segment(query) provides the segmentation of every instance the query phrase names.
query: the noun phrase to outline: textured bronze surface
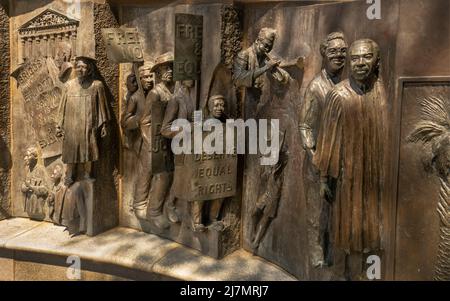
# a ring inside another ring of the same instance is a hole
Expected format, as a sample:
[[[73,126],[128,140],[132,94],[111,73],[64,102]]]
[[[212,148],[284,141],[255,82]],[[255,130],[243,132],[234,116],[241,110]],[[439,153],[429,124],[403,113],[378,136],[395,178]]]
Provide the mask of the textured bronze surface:
[[[175,14],[175,48],[174,75],[174,81],[193,80],[200,80],[203,40],[203,16],[199,15],[183,14]]]
[[[241,248],[280,266],[301,280],[367,280],[368,258],[380,258],[381,279],[414,280],[449,280],[449,205],[448,152],[450,51],[449,1],[405,0],[381,1],[381,20],[367,17],[368,1],[331,1],[321,6],[313,1],[161,1],[149,3],[142,1],[98,1],[16,0],[0,6],[0,113],[0,220],[10,215],[51,222],[67,227],[71,233],[95,235],[117,224],[164,237],[219,259]],[[196,109],[208,119],[217,119],[223,124],[229,118],[257,121],[277,119],[282,144],[276,153],[279,160],[273,165],[261,166],[262,154],[227,155],[217,154],[174,155],[170,143],[179,130],[171,127],[177,118],[185,119],[192,125]]]

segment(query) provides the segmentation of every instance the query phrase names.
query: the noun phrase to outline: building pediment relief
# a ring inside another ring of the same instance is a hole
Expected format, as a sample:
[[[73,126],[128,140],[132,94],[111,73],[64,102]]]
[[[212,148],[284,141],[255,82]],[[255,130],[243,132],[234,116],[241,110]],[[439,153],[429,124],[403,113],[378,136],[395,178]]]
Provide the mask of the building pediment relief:
[[[52,9],[48,9],[43,12],[37,16],[33,18],[20,27],[19,31],[21,34],[25,34],[31,31],[39,31],[48,29],[63,28],[78,27],[79,21],[68,17]]]

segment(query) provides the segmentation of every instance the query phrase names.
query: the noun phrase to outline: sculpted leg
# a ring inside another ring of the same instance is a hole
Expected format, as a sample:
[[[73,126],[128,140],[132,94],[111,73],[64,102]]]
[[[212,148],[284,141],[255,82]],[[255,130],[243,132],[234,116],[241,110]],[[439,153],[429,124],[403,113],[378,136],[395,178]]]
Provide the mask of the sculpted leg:
[[[162,229],[166,228],[170,226],[168,222],[163,213],[164,203],[170,189],[172,180],[171,179],[171,173],[164,172],[153,176],[151,187],[149,194],[149,199],[147,211],[147,216],[158,228]]]

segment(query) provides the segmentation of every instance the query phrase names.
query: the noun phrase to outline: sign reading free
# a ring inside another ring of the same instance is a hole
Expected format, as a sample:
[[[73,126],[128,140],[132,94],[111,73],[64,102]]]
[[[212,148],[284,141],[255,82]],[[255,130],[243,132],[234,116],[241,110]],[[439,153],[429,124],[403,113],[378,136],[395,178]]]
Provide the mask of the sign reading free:
[[[137,28],[103,28],[102,31],[102,36],[106,46],[108,59],[116,63],[127,63],[142,62],[144,59],[142,47],[140,43],[139,36]]]
[[[202,52],[203,24],[203,16],[199,15],[183,14],[175,14],[175,50],[174,73],[174,81],[193,80],[199,80],[200,76]]]

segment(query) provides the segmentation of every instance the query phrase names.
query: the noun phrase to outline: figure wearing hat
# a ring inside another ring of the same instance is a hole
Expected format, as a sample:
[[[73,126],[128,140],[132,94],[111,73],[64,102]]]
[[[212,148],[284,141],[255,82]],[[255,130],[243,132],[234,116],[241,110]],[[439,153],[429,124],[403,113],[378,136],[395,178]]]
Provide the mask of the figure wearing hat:
[[[275,43],[277,32],[271,28],[262,28],[260,31],[256,40],[249,48],[240,52],[235,59],[233,69],[233,80],[236,87],[239,88],[244,98],[246,106],[245,113],[249,119],[255,111],[261,96],[264,83],[264,75],[273,70],[281,64],[281,61],[273,58],[269,55]]]
[[[144,168],[142,175],[142,182],[146,184],[139,188],[137,192],[137,196],[141,195],[140,200],[136,200],[135,214],[142,219],[148,219],[157,227],[161,229],[169,227],[168,222],[163,212],[165,202],[168,211],[175,210],[174,205],[175,200],[170,191],[173,178],[173,160],[170,145],[170,141],[162,136],[158,128],[162,123],[167,105],[173,97],[174,89],[175,84],[173,80],[173,62],[174,58],[173,53],[169,52],[160,56],[155,60],[155,64],[150,72],[155,72],[156,78],[160,81],[147,95],[140,122],[140,129],[143,141],[142,148],[142,158],[146,159],[141,163]],[[165,162],[157,162],[168,168],[164,170],[155,171],[154,161],[152,157],[161,154],[162,151]],[[161,119],[159,120],[152,120],[152,112],[156,107],[162,111],[153,116]],[[155,145],[152,131],[158,134],[159,141],[161,145]],[[148,197],[144,201],[144,196]]]
[[[99,158],[98,140],[99,136],[103,138],[107,136],[107,123],[110,119],[110,114],[107,106],[104,85],[99,81],[94,79],[95,60],[91,58],[81,56],[76,58],[75,67],[77,77],[67,82],[65,86],[65,90],[60,104],[57,131],[58,136],[63,136],[62,155],[62,160],[67,166],[65,184],[69,187],[79,178],[76,173],[85,178],[90,178],[91,162],[96,162]]]
[[[140,126],[146,104],[146,98],[151,90],[154,88],[154,75],[152,71],[154,64],[153,62],[144,62],[144,64],[138,68],[138,79],[134,76],[136,80],[140,80],[140,86],[138,90],[136,81],[136,89],[128,99],[126,109],[122,117],[122,121],[121,125],[128,140],[128,147],[133,151],[137,158],[137,162],[138,176],[134,185],[133,210],[137,217],[142,219],[146,219],[147,204],[151,186],[151,153],[144,141]],[[132,84],[128,89],[133,89]]]

